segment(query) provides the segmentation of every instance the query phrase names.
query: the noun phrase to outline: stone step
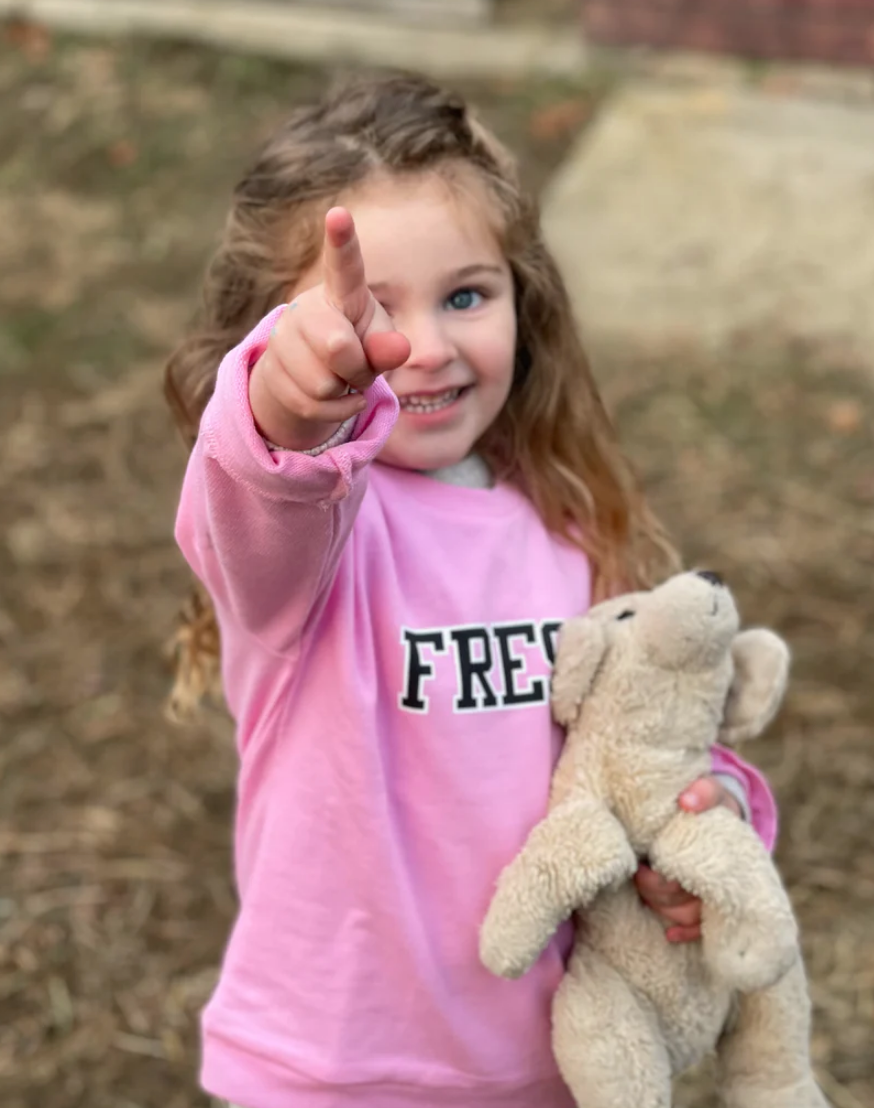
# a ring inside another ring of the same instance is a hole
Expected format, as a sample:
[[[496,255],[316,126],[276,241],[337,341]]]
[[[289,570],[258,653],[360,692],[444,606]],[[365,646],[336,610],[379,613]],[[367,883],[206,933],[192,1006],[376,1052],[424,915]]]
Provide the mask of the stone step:
[[[652,350],[704,346],[713,351],[751,334],[773,343],[796,339],[844,351],[853,361],[874,367],[874,235],[874,105],[770,95],[738,85],[675,87],[654,82],[627,86],[607,104],[551,182],[545,198],[544,225],[591,343],[634,343]]]

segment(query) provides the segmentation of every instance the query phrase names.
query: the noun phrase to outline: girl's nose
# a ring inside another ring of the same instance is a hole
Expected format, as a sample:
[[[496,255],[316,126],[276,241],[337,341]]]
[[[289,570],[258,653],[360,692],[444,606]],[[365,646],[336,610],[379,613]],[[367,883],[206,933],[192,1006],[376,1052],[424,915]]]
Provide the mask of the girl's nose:
[[[395,322],[399,331],[407,337],[411,346],[411,353],[404,367],[433,371],[441,369],[457,357],[457,350],[442,320],[429,314]]]

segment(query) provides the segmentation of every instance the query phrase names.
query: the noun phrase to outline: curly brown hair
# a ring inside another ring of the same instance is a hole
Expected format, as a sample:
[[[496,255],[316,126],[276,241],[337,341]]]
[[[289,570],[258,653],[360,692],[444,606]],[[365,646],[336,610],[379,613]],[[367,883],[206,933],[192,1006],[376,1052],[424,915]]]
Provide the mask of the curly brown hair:
[[[517,376],[508,401],[477,447],[499,478],[518,485],[532,501],[547,527],[581,547],[591,559],[598,598],[627,588],[646,587],[677,566],[675,553],[643,497],[601,401],[579,338],[566,288],[542,237],[537,203],[521,188],[514,159],[457,96],[416,75],[358,77],[335,88],[317,103],[297,109],[269,141],[235,188],[224,235],[206,273],[201,308],[193,329],[173,353],[166,368],[165,394],[188,447],[195,441],[201,416],[213,390],[219,362],[272,308],[286,301],[302,276],[319,258],[326,210],[373,174],[440,174],[457,187],[461,177],[473,178],[486,199],[514,279],[518,326]],[[171,702],[179,712],[190,707],[214,681],[219,648],[213,609],[201,591],[177,639],[177,682]]]

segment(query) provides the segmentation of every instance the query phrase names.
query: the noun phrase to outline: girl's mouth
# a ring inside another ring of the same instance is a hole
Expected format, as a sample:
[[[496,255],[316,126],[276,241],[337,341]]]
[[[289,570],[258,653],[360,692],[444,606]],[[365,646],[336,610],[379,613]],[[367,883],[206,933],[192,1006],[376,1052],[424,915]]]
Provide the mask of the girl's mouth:
[[[440,393],[411,394],[398,398],[401,410],[415,414],[428,414],[439,411],[453,404],[470,386],[450,389]]]

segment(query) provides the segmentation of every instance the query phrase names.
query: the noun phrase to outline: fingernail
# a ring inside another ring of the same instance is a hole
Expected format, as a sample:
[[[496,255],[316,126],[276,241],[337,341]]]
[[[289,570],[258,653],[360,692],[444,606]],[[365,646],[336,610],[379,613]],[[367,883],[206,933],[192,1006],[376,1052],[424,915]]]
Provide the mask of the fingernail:
[[[689,809],[698,810],[701,806],[700,799],[696,793],[682,793],[679,799],[680,804]]]

